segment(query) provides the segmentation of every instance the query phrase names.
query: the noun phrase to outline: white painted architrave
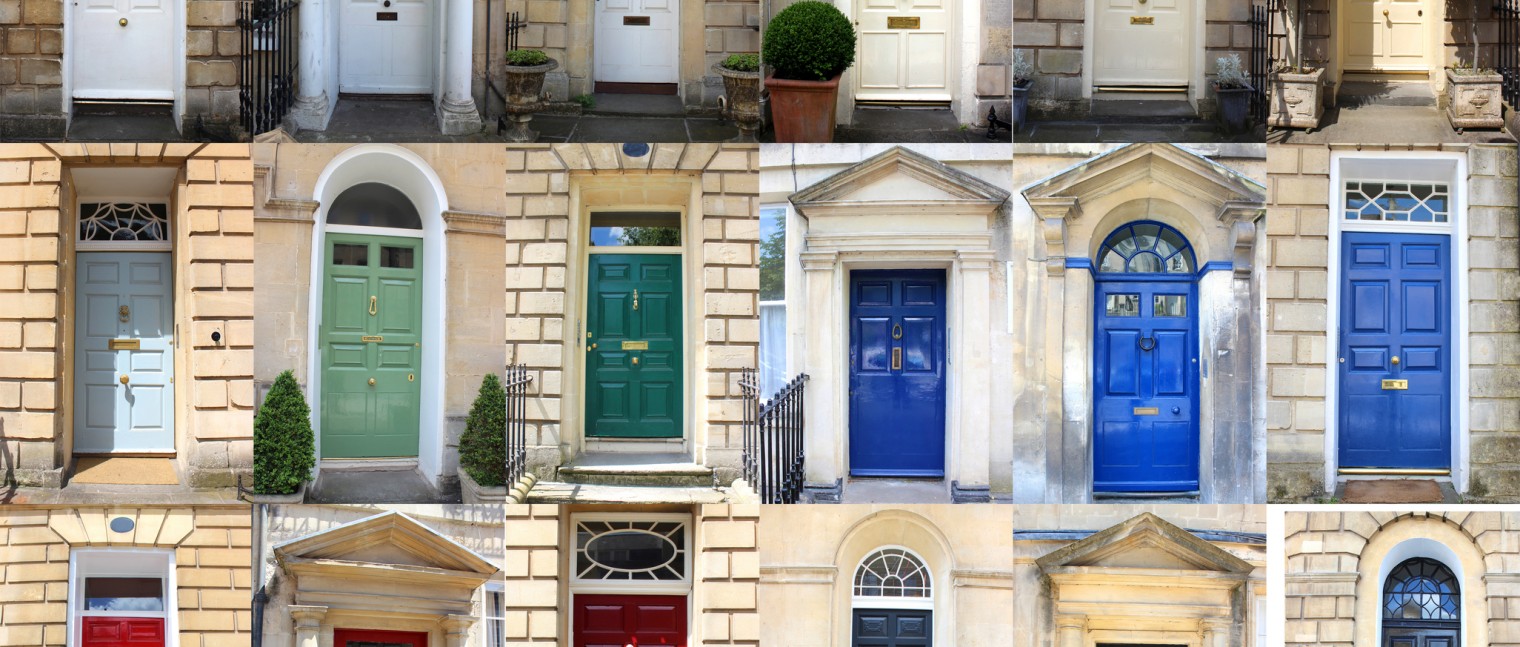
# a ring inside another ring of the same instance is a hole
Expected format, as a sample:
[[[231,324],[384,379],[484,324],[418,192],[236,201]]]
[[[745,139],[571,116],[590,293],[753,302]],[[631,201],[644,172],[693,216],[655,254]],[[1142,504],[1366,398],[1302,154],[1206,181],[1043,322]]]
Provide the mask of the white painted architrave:
[[[66,627],[69,645],[81,645],[82,621],[77,603],[83,601],[83,578],[95,576],[138,577],[161,577],[164,582],[164,593],[165,647],[179,647],[179,620],[176,561],[174,548],[114,547],[110,548],[76,548],[69,551],[69,577],[67,587],[67,603]],[[137,616],[148,615],[143,612],[119,613],[119,615]],[[106,611],[97,615],[113,615]]]
[[[1462,561],[1451,548],[1436,540],[1424,537],[1411,537],[1396,545],[1385,555],[1380,563],[1376,586],[1380,606],[1385,592],[1387,578],[1394,568],[1406,560],[1414,558],[1427,558],[1439,562],[1450,570],[1463,588],[1459,592],[1461,600],[1465,600],[1468,593],[1466,589],[1467,582]],[[1469,644],[1469,614],[1464,612],[1460,614],[1461,629],[1458,646]],[[1375,623],[1378,644],[1383,644],[1383,629],[1381,619]]]
[[[1450,315],[1453,323],[1450,342],[1454,349],[1451,382],[1451,480],[1457,492],[1466,493],[1469,483],[1468,461],[1470,449],[1468,425],[1470,356],[1468,306],[1469,301],[1467,186],[1468,177],[1466,152],[1332,150],[1330,161],[1328,246],[1325,375],[1325,492],[1332,495],[1339,479],[1338,448],[1339,395],[1338,365],[1341,269],[1341,232],[1346,231],[1443,234],[1451,237],[1451,278],[1454,289]],[[1448,223],[1429,223],[1346,221],[1341,206],[1345,180],[1354,177],[1367,177],[1368,171],[1360,169],[1344,170],[1346,165],[1379,166],[1407,165],[1409,177],[1448,183],[1452,202]]]
[[[360,144],[342,151],[325,166],[314,187],[313,198],[317,203],[312,234],[308,331],[307,335],[308,399],[313,402],[312,425],[317,441],[317,457],[321,456],[320,404],[321,364],[319,342],[322,316],[325,239],[326,231],[388,235],[418,236],[418,231],[326,225],[327,207],[346,189],[365,182],[380,182],[398,189],[412,201],[422,219],[424,243],[421,370],[422,378],[417,466],[424,478],[436,485],[443,475],[444,435],[446,431],[445,406],[446,309],[448,300],[446,227],[442,214],[449,209],[446,192],[438,175],[418,154],[400,146],[389,144]],[[322,462],[319,457],[313,475],[320,471]]]
[[[863,560],[883,548],[902,548],[920,559],[932,576],[933,600],[939,601],[939,607],[927,607],[934,611],[932,619],[934,644],[954,645],[957,623],[956,589],[987,575],[962,568],[957,564],[955,550],[945,533],[931,520],[912,511],[901,509],[885,509],[860,519],[844,533],[835,552],[835,558],[827,574],[819,571],[815,577],[832,579],[833,622],[834,634],[832,645],[851,645],[851,618],[858,598],[853,595],[853,581],[856,570]],[[916,609],[927,608],[894,604],[891,608]]]

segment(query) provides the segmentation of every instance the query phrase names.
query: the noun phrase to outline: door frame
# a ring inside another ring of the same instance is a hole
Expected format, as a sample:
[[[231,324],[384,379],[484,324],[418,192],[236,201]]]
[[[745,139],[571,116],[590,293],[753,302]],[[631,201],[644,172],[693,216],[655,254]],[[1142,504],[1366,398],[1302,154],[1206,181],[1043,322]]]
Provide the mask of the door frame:
[[[1447,20],[1444,2],[1437,0],[1421,0],[1425,13],[1427,32],[1424,48],[1430,86],[1438,93],[1445,87],[1445,75],[1442,71],[1445,66],[1444,41],[1441,31]],[[1336,96],[1346,74],[1345,65],[1347,57],[1345,53],[1346,37],[1345,13],[1338,2],[1330,2],[1331,45],[1327,48],[1330,60],[1327,66],[1333,86],[1331,95],[1332,99]]]
[[[1340,390],[1338,355],[1342,294],[1342,232],[1349,231],[1438,234],[1450,236],[1451,326],[1450,337],[1452,411],[1450,415],[1451,442],[1450,479],[1458,493],[1466,493],[1469,482],[1469,384],[1470,356],[1468,309],[1469,277],[1467,210],[1467,161],[1465,152],[1417,151],[1348,151],[1330,152],[1329,210],[1326,311],[1325,394],[1325,489],[1331,494],[1342,477],[1339,473],[1338,432]],[[1344,166],[1362,164],[1383,165],[1390,163],[1424,166],[1422,178],[1449,183],[1452,203],[1450,222],[1444,225],[1413,223],[1346,222],[1342,211],[1336,208],[1341,202],[1344,181],[1349,177],[1373,177],[1364,171],[1347,172]]]
[[[980,61],[982,0],[946,0],[950,4],[949,33],[949,45],[947,49],[947,90],[950,95],[950,109],[960,123],[969,123],[975,120],[975,96],[963,96],[966,89],[976,87],[976,65],[964,65],[964,61]],[[836,110],[841,124],[850,124],[856,104],[856,65],[844,71]],[[835,0],[836,7],[854,23],[858,21],[859,7],[865,0]],[[966,39],[966,34],[976,34],[975,38]]]
[[[677,96],[684,96],[684,80],[682,70],[685,57],[682,54],[682,37],[686,30],[682,20],[682,5],[684,0],[669,0],[675,24],[673,47],[676,53],[675,64],[675,80],[669,83],[677,85]],[[601,38],[602,30],[599,19],[602,3],[598,0],[591,5],[590,27],[592,34],[589,67],[589,78],[593,92],[596,83],[600,82],[596,54],[597,43]],[[569,11],[568,1],[565,9]],[[633,83],[637,85],[643,85],[643,83]]]
[[[119,547],[103,548],[81,547],[70,549],[68,563],[66,627],[69,645],[81,645],[82,616],[75,602],[82,599],[82,578],[94,575],[161,577],[164,583],[164,608],[165,638],[164,647],[179,647],[179,618],[176,557],[174,547]],[[81,564],[82,557],[84,562],[105,561],[110,567],[97,566],[89,563]],[[132,613],[123,613],[130,617]]]
[[[1189,60],[1188,88],[1186,94],[1187,100],[1196,110],[1199,100],[1207,96],[1204,86],[1206,65],[1206,8],[1204,0],[1178,0],[1190,4],[1189,26],[1185,30],[1189,40],[1184,46]],[[1084,0],[1082,63],[1081,79],[1083,98],[1090,100],[1095,92],[1093,74],[1097,0]]]
[[[173,66],[171,83],[173,120],[176,131],[180,131],[184,115],[187,59],[185,42],[186,28],[186,3],[175,0],[170,0],[170,39],[173,43],[169,64]],[[65,3],[62,40],[63,46],[61,55],[62,105],[66,126],[72,122],[74,100],[72,94],[74,87],[72,69],[79,61],[72,43],[77,36],[73,27],[75,23],[72,13],[78,9]]]
[[[431,13],[433,41],[426,54],[429,58],[429,67],[432,73],[431,86],[427,94],[433,98],[435,103],[441,99],[444,73],[444,52],[447,41],[446,24],[447,19],[446,5],[453,0],[443,0],[438,2],[430,2],[428,9]],[[343,23],[344,1],[329,2],[328,17],[331,32],[327,54],[330,64],[322,67],[330,70],[330,79],[325,79],[329,94],[329,112],[334,111],[342,93],[341,88],[342,69],[340,60],[344,35]],[[397,94],[392,96],[402,97],[418,95]]]

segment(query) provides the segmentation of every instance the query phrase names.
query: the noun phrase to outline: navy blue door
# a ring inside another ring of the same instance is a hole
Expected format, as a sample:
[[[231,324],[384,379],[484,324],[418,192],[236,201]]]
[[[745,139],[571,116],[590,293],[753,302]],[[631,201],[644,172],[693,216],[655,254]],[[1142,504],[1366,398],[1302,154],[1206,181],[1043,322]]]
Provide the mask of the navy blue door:
[[[1342,260],[1339,374],[1339,459],[1342,467],[1447,469],[1450,465],[1450,326],[1449,237],[1443,235],[1346,232],[1342,239]]]
[[[946,282],[943,270],[853,271],[850,296],[850,471],[852,475],[941,477],[944,473],[945,441],[945,336]]]
[[[853,610],[852,647],[932,647],[932,612],[926,610],[920,611],[857,609]]]
[[[1094,382],[1095,404],[1094,437],[1094,491],[1106,492],[1178,492],[1198,490],[1199,437],[1197,423],[1198,365],[1196,359],[1196,291],[1192,280],[1112,280],[1097,283]]]

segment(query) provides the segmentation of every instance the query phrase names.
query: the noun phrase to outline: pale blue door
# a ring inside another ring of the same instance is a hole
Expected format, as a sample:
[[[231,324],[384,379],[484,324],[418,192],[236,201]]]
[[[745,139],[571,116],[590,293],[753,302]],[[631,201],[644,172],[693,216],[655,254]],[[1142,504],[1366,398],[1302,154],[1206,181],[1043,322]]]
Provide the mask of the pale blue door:
[[[172,383],[173,357],[171,350],[173,323],[171,253],[138,252],[93,252],[77,254],[74,451],[80,453],[174,452]]]

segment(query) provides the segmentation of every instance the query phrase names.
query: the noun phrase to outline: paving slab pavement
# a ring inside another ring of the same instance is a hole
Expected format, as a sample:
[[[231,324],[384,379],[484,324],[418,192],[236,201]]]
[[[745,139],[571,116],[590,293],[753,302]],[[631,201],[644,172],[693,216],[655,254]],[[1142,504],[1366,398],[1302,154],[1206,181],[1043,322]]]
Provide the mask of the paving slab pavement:
[[[1389,105],[1371,104],[1358,107],[1345,106],[1327,109],[1318,128],[1311,131],[1282,129],[1269,132],[1267,142],[1277,144],[1314,144],[1337,143],[1394,144],[1467,143],[1515,143],[1514,135],[1502,130],[1469,130],[1459,133],[1451,127],[1443,111],[1432,106]]]
[[[307,503],[461,503],[460,492],[438,492],[417,472],[410,470],[339,471],[325,470],[320,473],[314,487],[308,489]]]

